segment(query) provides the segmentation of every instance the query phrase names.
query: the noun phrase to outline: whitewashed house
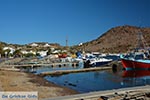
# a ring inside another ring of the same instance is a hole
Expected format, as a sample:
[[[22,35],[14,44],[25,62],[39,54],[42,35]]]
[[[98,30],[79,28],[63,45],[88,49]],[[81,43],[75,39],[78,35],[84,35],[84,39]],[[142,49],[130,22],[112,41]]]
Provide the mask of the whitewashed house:
[[[32,53],[32,54],[36,55],[36,52],[31,50],[30,51],[22,50],[21,49],[21,53],[24,54]]]
[[[5,50],[9,49],[10,50],[10,54],[13,54],[15,50],[16,49],[14,49],[10,47],[4,47],[3,50]]]
[[[29,53],[25,50],[21,50],[21,53],[23,54],[27,54]]]
[[[51,46],[47,43],[43,46],[45,47],[49,47]]]
[[[47,52],[49,51],[40,51],[36,52],[39,53],[42,57],[47,56]]]
[[[31,44],[30,45],[30,46],[35,47],[39,46],[37,45],[39,44],[33,43]]]

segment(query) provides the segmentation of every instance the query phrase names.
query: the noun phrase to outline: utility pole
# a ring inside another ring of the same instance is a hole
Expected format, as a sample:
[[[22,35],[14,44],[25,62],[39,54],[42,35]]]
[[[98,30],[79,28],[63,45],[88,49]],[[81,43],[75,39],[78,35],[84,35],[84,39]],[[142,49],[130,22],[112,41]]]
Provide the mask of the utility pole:
[[[66,36],[66,47],[68,47],[68,36]]]
[[[68,36],[66,36],[66,48],[65,46],[66,50],[70,49],[68,47]]]

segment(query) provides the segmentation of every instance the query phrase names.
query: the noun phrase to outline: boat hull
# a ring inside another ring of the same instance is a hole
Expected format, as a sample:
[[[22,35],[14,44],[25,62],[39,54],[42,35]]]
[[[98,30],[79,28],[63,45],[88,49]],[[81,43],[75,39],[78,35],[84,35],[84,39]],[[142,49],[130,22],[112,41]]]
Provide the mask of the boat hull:
[[[91,66],[95,67],[99,67],[100,66],[105,65],[111,62],[112,61],[105,61],[101,62],[96,62],[91,64]]]
[[[139,62],[135,60],[134,62],[134,60],[122,59],[121,59],[123,67],[127,70],[134,69],[150,69],[150,63]]]

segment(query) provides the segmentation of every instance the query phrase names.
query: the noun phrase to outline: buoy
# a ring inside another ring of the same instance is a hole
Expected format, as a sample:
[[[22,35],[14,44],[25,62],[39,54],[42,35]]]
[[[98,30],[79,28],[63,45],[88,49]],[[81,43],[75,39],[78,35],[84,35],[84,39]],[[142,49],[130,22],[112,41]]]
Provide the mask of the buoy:
[[[61,67],[61,65],[58,66]]]
[[[52,68],[55,66],[51,65]]]
[[[72,65],[74,68],[74,63]]]
[[[79,66],[78,62],[77,64],[76,62],[76,66]]]

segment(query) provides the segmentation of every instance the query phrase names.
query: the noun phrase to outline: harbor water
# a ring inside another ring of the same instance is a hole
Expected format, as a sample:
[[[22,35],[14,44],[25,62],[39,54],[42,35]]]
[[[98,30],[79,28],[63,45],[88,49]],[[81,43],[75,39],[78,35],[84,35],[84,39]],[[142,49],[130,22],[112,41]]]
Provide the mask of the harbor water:
[[[72,73],[60,75],[54,76],[55,75],[51,76],[49,75],[44,77],[45,79],[58,85],[67,87],[75,90],[81,93],[85,93],[90,92],[108,90],[118,89],[122,88],[139,86],[150,85],[150,70],[144,70],[130,71],[126,71],[122,70],[122,67],[120,67],[120,70],[114,71],[112,69],[108,70],[105,70],[88,72]],[[34,74],[39,74],[43,72],[47,72],[61,70],[67,70],[80,69],[84,68],[83,63],[79,63],[78,66],[70,64],[71,65],[53,66],[41,67],[34,69],[36,73]],[[114,59],[116,59],[115,57]]]
[[[75,90],[81,93],[84,93],[97,91],[110,90],[122,88],[139,86],[150,85],[150,70],[146,70],[128,71],[120,70],[113,72],[115,71],[109,70],[103,70],[101,71],[84,72],[76,73],[72,73],[56,76],[48,76],[44,77],[45,79],[58,85],[67,87]],[[78,69],[83,68],[80,66],[73,66],[69,65],[71,66],[64,66],[60,67],[60,66],[53,67],[49,66],[47,67],[43,67],[36,69],[36,74],[38,74],[42,72],[51,71],[61,70]]]
[[[51,82],[55,82],[54,83],[59,85],[68,87],[78,91],[78,92],[83,93],[91,92],[95,91],[110,90],[122,88],[129,87],[139,86],[150,85],[150,70],[146,73],[149,74],[149,75],[145,75],[141,76],[135,75],[136,73],[132,72],[128,72],[122,71],[114,73],[110,70],[106,70],[104,71],[88,72],[76,73],[72,73],[59,76],[47,76],[44,78]]]

